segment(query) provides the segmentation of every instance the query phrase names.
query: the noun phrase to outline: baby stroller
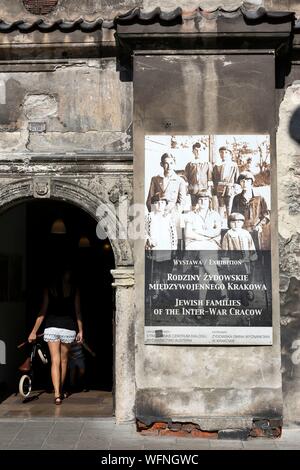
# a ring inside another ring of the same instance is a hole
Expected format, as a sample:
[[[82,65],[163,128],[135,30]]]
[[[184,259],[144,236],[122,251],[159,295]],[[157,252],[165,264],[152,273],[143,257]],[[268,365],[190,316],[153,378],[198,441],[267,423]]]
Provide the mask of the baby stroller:
[[[48,364],[48,359],[46,354],[44,351],[40,341],[38,339],[30,344],[26,341],[18,345],[18,350],[28,344],[31,346],[31,350],[30,354],[24,362],[19,368],[21,375],[18,386],[19,391],[20,395],[24,398],[28,398],[32,390],[35,376],[35,367],[36,361],[40,361],[44,365]],[[44,335],[38,335],[37,338],[38,338]]]

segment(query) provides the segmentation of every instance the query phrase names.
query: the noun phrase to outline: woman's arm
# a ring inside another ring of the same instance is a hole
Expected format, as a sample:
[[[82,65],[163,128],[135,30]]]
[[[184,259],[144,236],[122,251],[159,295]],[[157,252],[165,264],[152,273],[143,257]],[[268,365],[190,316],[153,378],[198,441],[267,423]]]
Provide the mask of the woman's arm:
[[[193,228],[193,224],[189,222],[187,222],[186,225],[186,229],[185,234],[186,238],[193,240],[198,240],[202,241],[203,239],[203,235],[207,234],[206,233],[206,232],[198,230],[196,232]]]
[[[78,328],[78,333],[76,339],[79,342],[83,342],[83,327],[81,314],[80,303],[80,297],[79,290],[77,289],[75,297],[75,309],[77,322]]]
[[[193,227],[192,223],[188,222],[187,221],[186,228],[186,238],[190,238],[189,239],[202,241],[203,237],[212,238],[219,236],[221,232],[221,221],[220,217],[216,214],[213,221],[211,221],[210,226],[209,226],[204,230],[197,229],[197,231],[193,229]]]
[[[37,318],[34,326],[28,338],[28,341],[31,342],[36,340],[36,335],[44,319],[47,312],[49,298],[48,295],[48,289],[44,289],[43,301],[42,306],[39,314]]]

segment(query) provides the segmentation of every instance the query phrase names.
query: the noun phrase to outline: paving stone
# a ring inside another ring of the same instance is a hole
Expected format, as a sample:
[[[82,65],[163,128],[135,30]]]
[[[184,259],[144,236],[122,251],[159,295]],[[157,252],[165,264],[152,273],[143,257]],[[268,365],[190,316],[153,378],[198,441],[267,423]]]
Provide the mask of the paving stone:
[[[119,440],[115,442],[112,442],[109,448],[109,450],[143,450],[143,446],[142,443],[132,442],[124,442]]]
[[[42,450],[75,450],[76,443],[73,444],[75,445],[68,445],[60,443],[53,443],[49,444],[43,445]]]
[[[210,441],[206,439],[205,440],[193,439],[189,439],[179,440],[177,439],[176,445],[176,449],[181,450],[207,450],[211,448],[210,443]]]
[[[0,450],[8,450],[9,447],[9,443],[1,443],[0,441]]]
[[[76,446],[76,450],[107,450],[110,448],[111,442],[110,440],[104,441],[106,440],[98,439],[91,439],[87,440],[80,440],[78,444]]]
[[[42,448],[42,447],[41,443],[33,443],[35,442],[29,443],[23,443],[17,442],[19,443],[13,443],[15,444],[10,446],[9,445],[8,450],[41,450]]]
[[[254,440],[247,441],[243,441],[242,444],[245,449],[249,450],[253,449],[254,450],[266,449],[267,450],[277,449],[275,442],[267,439],[261,440],[254,439]]]
[[[238,440],[227,440],[226,438],[226,441],[222,440],[223,441],[217,440],[211,440],[211,448],[214,449],[227,450],[225,449],[232,450],[238,450],[238,449],[242,450],[243,448],[242,441]]]
[[[300,443],[295,443],[281,442],[283,443],[278,442],[277,444],[276,442],[276,447],[280,450],[300,450]]]
[[[284,429],[282,433],[282,436],[277,440],[281,442],[288,441],[296,442],[300,443],[300,427],[299,430],[295,429]]]
[[[4,422],[6,423],[1,422],[0,425],[0,446],[4,446],[12,440],[22,428],[24,424],[23,422],[19,423],[11,422]]]
[[[18,436],[22,431],[24,424],[24,423],[18,427],[15,431],[13,435],[8,432],[7,436],[5,438],[5,436],[2,432],[2,438],[1,440],[4,445],[6,445],[8,444],[9,446],[15,441]],[[6,428],[8,428],[7,431],[9,431],[9,426]]]
[[[58,449],[66,450],[71,449],[122,450],[196,450],[220,449],[236,450],[240,449],[255,450],[269,449],[274,450],[284,450],[295,449],[300,450],[300,428],[284,429],[282,438],[276,439],[251,439],[246,441],[234,440],[215,440],[184,438],[143,436],[135,431],[135,426],[131,424],[117,425],[114,420],[95,420],[83,419],[77,420],[73,418],[57,420],[49,419],[19,420],[0,420],[0,450],[10,449],[14,450],[21,449]]]

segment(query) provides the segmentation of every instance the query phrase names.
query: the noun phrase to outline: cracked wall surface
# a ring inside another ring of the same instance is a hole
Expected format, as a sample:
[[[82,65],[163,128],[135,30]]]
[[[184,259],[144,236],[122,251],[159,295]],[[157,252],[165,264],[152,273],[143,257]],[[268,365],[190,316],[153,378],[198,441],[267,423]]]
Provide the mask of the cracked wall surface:
[[[67,65],[57,64],[53,70],[41,72],[16,72],[0,73],[0,82],[5,89],[4,102],[0,107],[0,154],[11,157],[13,153],[22,152],[103,152],[126,151],[131,150],[132,92],[132,84],[119,81],[119,74],[116,70],[116,63],[114,59],[95,59]],[[30,123],[41,122],[46,129],[41,132],[33,130]]]
[[[295,81],[286,91],[285,95],[280,107],[280,119],[277,136],[278,180],[278,217],[280,261],[281,326],[283,390],[284,396],[284,417],[287,422],[296,422],[300,420],[300,201],[299,197],[300,179],[300,164],[299,160],[300,152],[300,81]]]

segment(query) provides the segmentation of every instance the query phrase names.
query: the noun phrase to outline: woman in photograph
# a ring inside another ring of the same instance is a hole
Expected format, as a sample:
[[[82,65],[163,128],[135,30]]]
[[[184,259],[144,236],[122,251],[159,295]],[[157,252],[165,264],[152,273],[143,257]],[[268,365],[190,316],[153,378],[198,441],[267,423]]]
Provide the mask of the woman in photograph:
[[[204,279],[204,273],[214,276],[214,282],[219,288],[218,290],[221,298],[227,298],[227,292],[223,285],[218,279],[219,272],[217,263],[218,257],[218,252],[221,248],[221,219],[219,214],[210,208],[211,196],[208,191],[204,190],[198,192],[196,203],[193,209],[186,217],[185,242],[186,251],[192,250],[187,255],[190,259],[199,258],[202,262],[199,267],[199,273]],[[199,296],[204,299],[206,296],[206,290],[199,290]]]
[[[185,230],[185,244],[186,250],[220,250],[221,226],[221,219],[219,214],[210,208],[211,194],[205,190],[200,190],[195,199],[195,205],[192,211],[187,214],[185,218],[186,225]]]

